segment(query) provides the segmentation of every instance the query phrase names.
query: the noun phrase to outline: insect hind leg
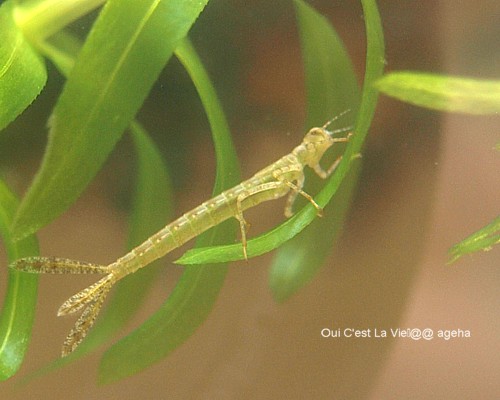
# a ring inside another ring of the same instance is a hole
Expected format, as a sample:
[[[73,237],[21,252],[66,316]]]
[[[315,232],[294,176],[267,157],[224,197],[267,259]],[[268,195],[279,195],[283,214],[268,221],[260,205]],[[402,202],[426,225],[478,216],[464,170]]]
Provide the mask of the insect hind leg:
[[[267,200],[278,198],[286,194],[288,190],[283,181],[274,181],[272,182],[267,182],[246,190],[243,193],[239,194],[236,200],[237,213],[235,216],[240,225],[241,238],[243,249],[243,253],[245,260],[248,260],[247,245],[246,228],[250,224],[244,219],[243,212],[243,201],[251,198],[263,193],[268,192],[269,197]],[[266,200],[258,199],[257,204]]]
[[[288,181],[282,178],[276,178],[282,180],[284,184],[288,186],[291,190],[288,196],[284,210],[284,214],[286,218],[290,218],[293,214],[293,205],[299,193],[302,189],[305,179],[304,174],[300,174],[296,180],[296,184],[291,186],[287,183]]]

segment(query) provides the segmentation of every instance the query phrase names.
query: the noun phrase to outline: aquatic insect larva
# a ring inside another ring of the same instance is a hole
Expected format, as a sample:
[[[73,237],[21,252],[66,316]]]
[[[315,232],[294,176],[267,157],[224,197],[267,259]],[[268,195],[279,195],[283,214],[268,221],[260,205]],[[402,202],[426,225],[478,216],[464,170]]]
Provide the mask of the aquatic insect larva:
[[[63,344],[62,355],[65,356],[74,351],[92,326],[108,292],[117,281],[147,265],[209,229],[230,218],[237,218],[240,226],[243,256],[247,258],[246,222],[243,215],[244,211],[261,203],[288,195],[284,212],[286,217],[291,217],[293,203],[298,195],[303,196],[315,207],[319,215],[322,210],[312,197],[302,190],[304,182],[304,167],[307,166],[313,169],[317,175],[324,179],[331,175],[340,162],[340,156],[326,171],[319,165],[325,151],[335,143],[348,141],[352,133],[345,137],[335,138],[333,134],[347,131],[347,128],[331,131],[326,130],[331,121],[323,126],[313,128],[307,132],[302,142],[289,153],[243,182],[205,202],[169,224],[118,260],[105,266],[58,258],[37,257],[23,258],[11,264],[12,268],[33,273],[96,273],[105,275],[102,279],[71,297],[60,306],[58,316],[75,313],[84,310]]]

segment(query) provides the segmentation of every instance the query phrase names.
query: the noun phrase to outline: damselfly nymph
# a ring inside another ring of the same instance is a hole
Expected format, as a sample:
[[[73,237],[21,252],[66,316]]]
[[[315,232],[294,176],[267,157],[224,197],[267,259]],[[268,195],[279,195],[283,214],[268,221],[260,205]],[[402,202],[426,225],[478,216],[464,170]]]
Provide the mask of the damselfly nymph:
[[[243,257],[247,258],[246,222],[244,218],[244,211],[266,201],[277,199],[288,195],[284,211],[286,217],[291,217],[293,204],[298,195],[304,196],[316,209],[320,216],[322,209],[311,196],[302,190],[305,178],[304,171],[305,166],[312,168],[318,176],[324,179],[333,173],[341,160],[341,156],[325,170],[319,163],[325,152],[335,143],[348,142],[352,132],[345,137],[334,137],[334,134],[347,132],[349,128],[328,131],[327,127],[333,120],[320,127],[313,128],[307,132],[302,142],[289,153],[255,174],[250,178],[212,198],[170,223],[125,255],[109,265],[99,265],[58,258],[37,257],[23,258],[11,264],[12,268],[32,273],[71,273],[78,274],[89,273],[104,274],[103,278],[87,288],[74,295],[62,304],[58,311],[58,316],[70,314],[84,310],[65,340],[62,351],[64,357],[76,349],[94,323],[107,294],[116,282],[184,244],[209,229],[233,217],[239,222]]]

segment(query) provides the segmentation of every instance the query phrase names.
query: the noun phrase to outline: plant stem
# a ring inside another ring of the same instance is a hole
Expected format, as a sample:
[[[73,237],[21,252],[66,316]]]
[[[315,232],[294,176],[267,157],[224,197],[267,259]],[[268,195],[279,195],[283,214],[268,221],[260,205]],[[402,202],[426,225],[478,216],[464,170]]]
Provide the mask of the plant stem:
[[[25,35],[35,42],[39,42],[64,28],[67,25],[105,3],[106,0],[28,0],[17,7],[15,11],[15,19],[17,24],[23,31]]]

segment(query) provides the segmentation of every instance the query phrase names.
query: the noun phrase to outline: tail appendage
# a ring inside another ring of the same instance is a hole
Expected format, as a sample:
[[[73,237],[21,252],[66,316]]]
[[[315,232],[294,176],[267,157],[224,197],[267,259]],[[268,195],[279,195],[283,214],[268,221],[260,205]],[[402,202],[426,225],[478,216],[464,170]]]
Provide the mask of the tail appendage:
[[[64,342],[61,355],[65,356],[73,352],[85,337],[89,330],[93,325],[105,299],[106,296],[116,281],[114,274],[110,272],[109,268],[106,266],[60,258],[46,257],[31,257],[18,260],[10,265],[11,268],[29,273],[74,274],[108,274],[94,284],[79,292],[71,297],[62,304],[58,311],[58,316],[73,314],[83,309],[84,310],[67,337]]]

